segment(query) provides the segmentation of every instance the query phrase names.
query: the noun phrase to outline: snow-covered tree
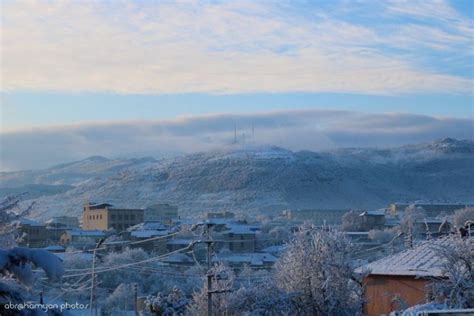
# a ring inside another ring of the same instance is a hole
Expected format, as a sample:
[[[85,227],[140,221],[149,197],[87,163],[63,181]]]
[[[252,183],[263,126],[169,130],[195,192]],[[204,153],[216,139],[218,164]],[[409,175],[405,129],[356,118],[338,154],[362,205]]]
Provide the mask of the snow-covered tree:
[[[277,315],[287,315],[291,314],[292,308],[292,296],[276,286],[275,282],[270,277],[265,279],[253,280],[247,284],[243,285],[230,296],[229,310],[235,315],[244,315],[249,316],[266,315],[270,316]]]
[[[60,280],[64,271],[60,259],[56,256],[44,250],[19,247],[15,247],[18,235],[17,230],[17,222],[30,211],[31,205],[25,209],[20,209],[18,205],[20,201],[17,197],[6,197],[0,203],[0,243],[2,247],[0,250],[0,315],[9,315],[8,311],[3,310],[5,303],[22,303],[29,299],[30,292],[38,276],[32,269],[37,268],[43,269],[49,279],[55,281]],[[25,315],[36,312],[34,311],[23,310]]]
[[[135,303],[134,300],[134,293],[133,284],[128,284],[122,283],[108,296],[106,300],[104,305],[105,309],[109,312],[126,311],[134,310]]]
[[[363,223],[361,216],[359,216],[361,212],[355,210],[351,210],[343,215],[341,229],[344,231],[362,231],[364,230]]]
[[[474,237],[462,237],[457,234],[449,236],[449,247],[438,245],[433,246],[441,261],[444,277],[436,280],[432,284],[434,295],[438,300],[442,299],[448,307],[455,308],[474,308]]]
[[[19,205],[20,203],[20,196],[8,196],[3,198],[0,202],[0,243],[3,247],[7,248],[15,246],[17,241],[23,236],[19,236],[17,228],[20,219],[28,215],[30,211],[34,204],[35,203],[31,203],[28,207],[22,209]]]
[[[145,299],[146,309],[149,311],[164,316],[176,316],[185,315],[187,308],[188,303],[189,305],[189,300],[186,296],[183,291],[176,287],[174,287],[172,291],[167,295],[160,292],[155,296],[148,296],[146,300]]]
[[[212,286],[211,290],[217,292],[212,295],[212,306],[213,314],[218,315],[225,315],[229,313],[230,309],[231,291],[234,283],[235,277],[233,270],[222,263],[214,265],[209,272],[212,276]],[[207,278],[203,282],[202,288],[198,291],[193,293],[192,297],[192,301],[189,306],[188,309],[191,314],[195,316],[203,316],[207,315],[208,307],[207,299],[208,295]]]
[[[304,224],[290,241],[278,262],[275,266],[277,283],[280,288],[293,295],[294,309],[293,313],[304,315],[360,315],[362,310],[362,287],[360,281],[360,276],[356,275],[350,263],[350,258],[352,246],[344,234],[333,229],[317,229],[312,225]]]
[[[115,288],[123,283],[126,284],[139,283],[142,289],[149,290],[150,281],[152,281],[156,278],[151,277],[149,273],[147,273],[146,267],[140,266],[132,266],[127,268],[108,271],[97,276],[97,278],[101,283],[102,286],[106,288]],[[149,258],[149,256],[145,251],[140,248],[135,249],[126,249],[121,252],[113,252],[106,254],[96,266],[97,269],[106,268],[111,268],[126,264],[142,261]]]
[[[467,208],[460,209],[455,211],[454,218],[454,223],[457,228],[463,227],[468,221],[474,222],[474,207],[465,207]]]
[[[423,224],[426,218],[426,212],[422,207],[417,207],[412,204],[407,207],[404,211],[401,217],[400,222],[400,228],[407,238],[411,238],[411,242],[422,233],[425,231],[424,224]],[[418,224],[422,224],[424,225],[416,225]]]
[[[370,230],[368,234],[368,238],[374,241],[379,241],[377,242],[385,243],[389,242],[396,236],[396,232],[391,229],[378,230],[372,229],[374,230]]]
[[[8,302],[17,303],[23,303],[27,298],[29,291],[34,284],[38,276],[37,274],[33,272],[33,267],[42,268],[49,279],[53,281],[59,281],[64,273],[60,259],[53,254],[41,249],[33,249],[18,247],[9,249],[0,249],[0,274],[2,277],[0,280],[0,306]]]

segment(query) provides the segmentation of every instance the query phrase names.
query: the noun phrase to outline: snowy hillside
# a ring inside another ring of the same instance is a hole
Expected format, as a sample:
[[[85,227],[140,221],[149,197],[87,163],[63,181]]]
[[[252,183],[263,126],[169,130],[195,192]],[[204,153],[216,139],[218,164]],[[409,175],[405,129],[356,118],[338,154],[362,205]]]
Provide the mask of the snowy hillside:
[[[346,149],[317,153],[307,151],[295,152],[276,147],[238,148],[217,152],[198,153],[171,159],[158,160],[150,159],[110,159],[94,157],[74,163],[60,165],[46,170],[5,173],[0,174],[1,187],[11,187],[32,183],[73,185],[70,190],[37,198],[33,215],[43,220],[57,214],[80,215],[82,204],[87,201],[106,202],[125,207],[141,207],[160,202],[172,203],[180,206],[180,213],[185,214],[223,209],[250,212],[302,208],[368,208],[383,207],[394,201],[409,201],[418,200],[474,202],[474,142],[444,139],[437,142],[389,149]]]

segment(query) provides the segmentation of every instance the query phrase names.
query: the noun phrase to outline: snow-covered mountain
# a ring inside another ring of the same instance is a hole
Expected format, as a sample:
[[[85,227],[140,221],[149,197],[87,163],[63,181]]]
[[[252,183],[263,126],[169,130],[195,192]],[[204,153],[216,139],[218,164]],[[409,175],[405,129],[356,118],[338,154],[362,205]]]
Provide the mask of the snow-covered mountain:
[[[87,201],[106,202],[125,207],[143,207],[155,203],[164,202],[178,205],[182,214],[224,209],[249,212],[304,208],[366,208],[382,207],[393,201],[410,201],[417,200],[474,202],[474,142],[466,140],[443,139],[436,142],[385,149],[369,148],[351,148],[318,153],[307,151],[295,152],[276,147],[243,148],[236,147],[216,152],[198,153],[170,159],[155,160],[151,158],[135,159],[110,159],[95,157],[42,170],[6,173],[0,173],[0,182],[3,188],[33,184],[62,185],[63,191],[38,197],[33,212],[34,217],[45,219],[57,214],[80,215],[82,203]],[[66,191],[64,184],[70,186]]]

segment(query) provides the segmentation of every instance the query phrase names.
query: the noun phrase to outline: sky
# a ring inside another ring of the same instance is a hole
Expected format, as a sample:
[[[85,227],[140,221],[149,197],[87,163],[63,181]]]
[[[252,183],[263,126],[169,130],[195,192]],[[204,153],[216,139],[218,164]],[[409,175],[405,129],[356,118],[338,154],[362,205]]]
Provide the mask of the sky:
[[[349,146],[394,146],[412,142],[431,141],[441,137],[473,138],[474,85],[474,2],[467,0],[391,1],[118,1],[15,1],[1,1],[1,44],[0,171],[39,168],[96,154],[112,157],[149,155],[164,156],[227,146],[232,139],[235,125],[242,140],[252,134],[253,144],[275,144],[298,150],[302,149],[317,150]]]

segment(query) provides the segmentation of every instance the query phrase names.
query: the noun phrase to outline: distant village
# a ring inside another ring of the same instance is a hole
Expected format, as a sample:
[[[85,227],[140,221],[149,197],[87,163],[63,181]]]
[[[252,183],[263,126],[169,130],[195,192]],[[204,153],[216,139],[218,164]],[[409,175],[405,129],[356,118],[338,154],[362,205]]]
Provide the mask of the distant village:
[[[472,211],[472,205],[443,203],[393,203],[382,209],[374,210],[286,210],[275,216],[261,215],[251,217],[227,211],[206,213],[200,218],[180,218],[178,207],[164,203],[136,209],[124,208],[106,203],[87,203],[83,206],[82,217],[56,216],[43,223],[24,218],[19,221],[18,229],[20,245],[29,248],[42,248],[65,260],[70,253],[81,254],[84,260],[93,262],[96,250],[101,253],[120,252],[129,249],[140,249],[155,256],[164,256],[160,263],[178,272],[209,263],[222,263],[239,271],[250,269],[256,271],[271,270],[284,250],[292,234],[304,223],[309,223],[323,230],[327,227],[335,227],[343,232],[356,249],[351,256],[353,268],[369,272],[364,278],[365,314],[370,315],[380,315],[423,303],[429,293],[426,286],[431,278],[439,277],[440,273],[434,254],[426,244],[442,242],[444,237],[460,229],[464,235],[470,236],[472,220],[467,222],[462,218],[463,212]],[[142,301],[137,308],[143,309],[145,305]]]

